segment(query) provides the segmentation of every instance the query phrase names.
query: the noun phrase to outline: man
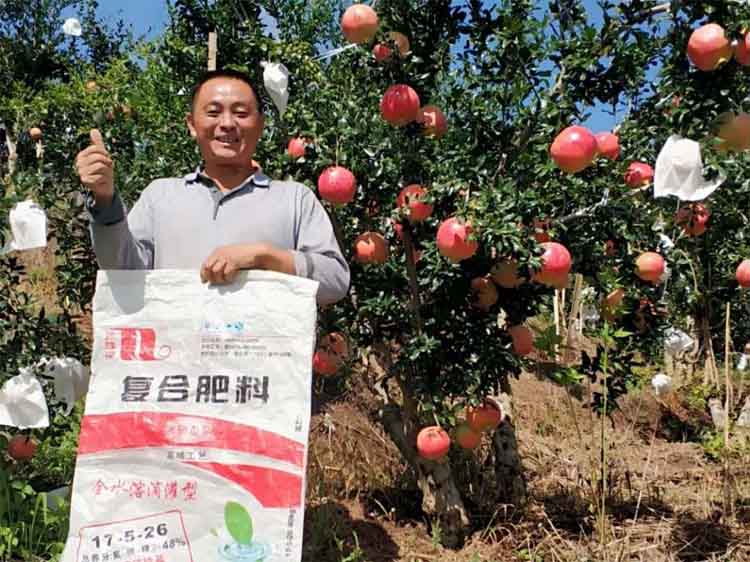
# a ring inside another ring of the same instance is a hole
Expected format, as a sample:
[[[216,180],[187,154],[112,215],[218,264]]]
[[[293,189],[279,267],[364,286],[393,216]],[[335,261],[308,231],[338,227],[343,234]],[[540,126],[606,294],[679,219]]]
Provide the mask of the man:
[[[86,205],[91,215],[91,237],[99,266],[104,269],[199,269],[202,281],[217,284],[231,283],[242,269],[265,269],[309,278],[319,282],[318,304],[331,304],[347,295],[350,277],[349,269],[336,240],[329,217],[313,192],[297,182],[270,181],[255,165],[252,158],[264,126],[262,109],[248,77],[236,71],[220,70],[208,73],[196,86],[187,123],[191,135],[197,142],[203,158],[203,167],[181,178],[157,179],[145,189],[128,214],[113,183],[113,163],[99,131],[91,130],[92,145],[77,155],[76,166],[83,185],[90,190]]]

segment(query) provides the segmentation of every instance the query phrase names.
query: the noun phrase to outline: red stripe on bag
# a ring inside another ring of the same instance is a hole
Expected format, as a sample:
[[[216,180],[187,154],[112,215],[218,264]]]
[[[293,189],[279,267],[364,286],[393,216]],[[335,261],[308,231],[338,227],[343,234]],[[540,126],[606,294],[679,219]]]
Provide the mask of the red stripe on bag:
[[[133,449],[153,447],[186,446],[229,450],[259,455],[302,467],[304,460],[304,448],[303,444],[266,430],[215,418],[169,413],[143,412],[83,416],[77,454],[82,455],[121,449]]]
[[[284,471],[250,465],[228,464],[204,462],[184,462],[186,464],[212,472],[238,484],[248,491],[266,508],[288,508],[301,506],[302,494],[302,477]]]

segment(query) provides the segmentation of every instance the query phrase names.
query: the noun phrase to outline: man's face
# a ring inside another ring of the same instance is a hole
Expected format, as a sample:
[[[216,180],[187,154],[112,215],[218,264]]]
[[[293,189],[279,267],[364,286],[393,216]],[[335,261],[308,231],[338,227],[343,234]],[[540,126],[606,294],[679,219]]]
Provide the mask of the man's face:
[[[249,166],[263,129],[263,117],[259,111],[256,97],[251,87],[239,79],[220,77],[208,81],[201,88],[195,100],[192,113],[188,115],[187,122],[192,137],[196,139],[206,164]]]

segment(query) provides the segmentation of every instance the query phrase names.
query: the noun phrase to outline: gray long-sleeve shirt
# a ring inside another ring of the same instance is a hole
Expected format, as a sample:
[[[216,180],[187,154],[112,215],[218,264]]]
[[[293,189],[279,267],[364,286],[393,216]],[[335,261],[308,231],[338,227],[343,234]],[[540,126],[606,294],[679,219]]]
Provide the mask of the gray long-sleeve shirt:
[[[319,304],[330,304],[346,296],[350,280],[349,268],[337,243],[329,217],[313,192],[298,182],[273,181],[259,171],[230,192],[221,192],[211,179],[196,171],[181,178],[165,178],[154,181],[144,190],[131,210],[127,211],[116,189],[112,205],[97,209],[91,196],[87,197],[87,207],[91,215],[90,232],[98,263],[102,269],[199,269],[207,257],[220,246],[235,244],[267,243],[292,252],[297,275],[320,282],[317,299]]]

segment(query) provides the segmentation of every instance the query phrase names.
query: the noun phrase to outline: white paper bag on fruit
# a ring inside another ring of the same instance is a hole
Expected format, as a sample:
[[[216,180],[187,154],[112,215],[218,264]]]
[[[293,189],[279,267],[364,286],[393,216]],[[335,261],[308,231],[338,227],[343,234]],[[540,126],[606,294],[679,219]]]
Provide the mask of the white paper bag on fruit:
[[[684,201],[696,201],[704,199],[713,193],[723,182],[725,178],[721,177],[711,181],[704,180],[703,167],[700,151],[700,145],[695,141],[676,135],[669,137],[657,158],[655,170],[654,185],[654,197],[675,196]]]
[[[9,214],[9,220],[12,238],[5,247],[5,251],[27,250],[47,246],[47,219],[45,211],[32,200],[27,200],[18,203],[12,208]]]
[[[0,426],[10,426],[22,429],[35,428],[44,428],[49,426],[49,416],[47,402],[40,381],[26,369],[21,369],[21,374],[8,379],[0,390]]]
[[[89,382],[90,372],[89,368],[84,366],[77,359],[69,357],[54,357],[56,358],[46,359],[40,362],[40,367],[44,369],[47,375],[52,377],[54,382],[55,399],[59,402],[65,403],[66,407],[65,415],[69,415],[76,401],[85,395],[87,391]]]
[[[694,346],[694,340],[682,330],[673,328],[666,329],[664,344],[666,351],[672,354],[677,354],[689,351]]]
[[[94,346],[92,353],[92,373],[81,429],[71,503],[70,529],[61,562],[120,561],[202,562],[235,561],[274,562],[301,561],[307,452],[311,405],[312,358],[315,338],[317,281],[266,271],[244,272],[235,283],[225,286],[203,285],[195,271],[156,270],[152,271],[99,271],[93,307]]]
[[[263,77],[265,88],[278,110],[281,118],[286,109],[289,96],[288,85],[289,74],[287,69],[282,63],[270,63],[265,61],[260,64],[264,69]]]

